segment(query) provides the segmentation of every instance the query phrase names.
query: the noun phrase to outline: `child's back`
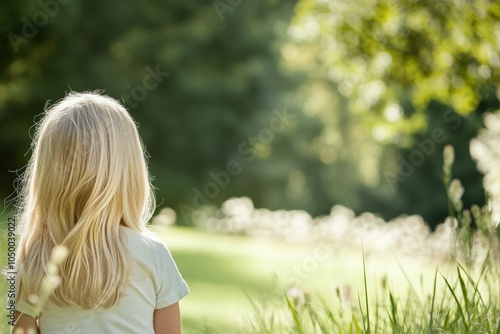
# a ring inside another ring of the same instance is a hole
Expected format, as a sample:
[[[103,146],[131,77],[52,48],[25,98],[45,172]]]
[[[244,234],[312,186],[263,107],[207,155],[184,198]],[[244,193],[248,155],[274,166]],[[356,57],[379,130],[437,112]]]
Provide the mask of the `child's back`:
[[[180,316],[177,302],[189,292],[167,248],[144,227],[155,207],[144,151],[135,122],[119,102],[109,97],[94,93],[72,93],[48,109],[37,127],[33,144],[33,153],[22,180],[18,214],[21,236],[17,253],[18,287],[16,293],[17,328],[41,330],[43,334],[58,333],[180,333]],[[44,283],[55,271],[60,279],[47,282],[56,282],[47,301],[44,296],[47,291]],[[67,252],[66,257],[57,262],[51,259],[51,253],[58,246]]]
[[[152,320],[154,310],[166,307],[175,303],[188,294],[187,285],[179,274],[175,264],[169,252],[164,244],[144,234],[139,233],[126,227],[121,228],[128,245],[132,259],[131,273],[129,285],[124,290],[117,304],[110,309],[98,308],[94,310],[86,310],[79,306],[72,306],[58,307],[49,301],[40,318],[40,329],[42,333],[138,333],[145,334],[154,333]],[[19,302],[17,306],[19,311],[31,315],[33,308],[24,302]]]

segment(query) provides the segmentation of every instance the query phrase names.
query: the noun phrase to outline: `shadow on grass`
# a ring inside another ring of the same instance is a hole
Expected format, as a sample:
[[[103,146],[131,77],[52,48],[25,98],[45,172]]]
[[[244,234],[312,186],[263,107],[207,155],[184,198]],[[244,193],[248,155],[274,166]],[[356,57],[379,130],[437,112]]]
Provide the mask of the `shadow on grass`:
[[[247,296],[260,296],[269,295],[273,290],[272,276],[268,270],[259,270],[254,257],[246,256],[238,252],[214,252],[195,250],[177,250],[171,251],[180,271],[190,287],[191,292],[185,301],[181,301],[181,306],[183,322],[183,332],[188,334],[193,333],[237,333],[241,322],[245,322],[244,315],[251,305]]]
[[[270,277],[265,277],[269,273],[252,272],[251,260],[243,256],[239,257],[234,254],[227,254],[227,256],[199,252],[183,251],[177,250],[172,252],[179,269],[186,281],[194,283],[200,282],[221,285],[240,287],[246,291],[257,292],[264,292],[269,289],[270,283]]]

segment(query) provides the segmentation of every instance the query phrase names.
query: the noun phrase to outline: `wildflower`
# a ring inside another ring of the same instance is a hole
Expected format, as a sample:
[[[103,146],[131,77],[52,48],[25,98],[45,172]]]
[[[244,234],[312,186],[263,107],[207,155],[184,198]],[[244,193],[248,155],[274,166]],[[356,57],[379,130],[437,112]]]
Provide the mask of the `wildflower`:
[[[68,255],[68,251],[67,247],[63,246],[59,245],[61,246],[57,246],[52,250],[51,259],[51,263],[55,264],[56,265],[61,264],[67,256]]]
[[[48,290],[46,291],[49,291],[49,294],[59,286],[61,280],[60,276],[56,275],[49,275],[51,276],[47,276],[44,280],[44,288]]]
[[[306,301],[306,294],[302,289],[295,287],[288,289],[286,293],[292,303],[296,308],[304,305]]]
[[[337,297],[341,303],[341,304],[345,306],[350,307],[352,306],[352,299],[351,286],[347,284],[340,284],[342,285],[335,284],[335,290]]]
[[[444,169],[446,170],[450,170],[455,158],[453,146],[449,145],[446,145],[444,149],[443,155],[444,161]]]
[[[351,286],[347,284],[344,284],[342,287],[342,299],[345,305],[347,306],[351,306],[352,304],[352,297]]]
[[[449,198],[450,198],[455,209],[460,212],[461,211],[463,207],[463,202],[462,204],[461,198],[464,192],[464,189],[459,179],[453,179],[450,184],[448,190]]]
[[[467,227],[469,227],[472,221],[472,217],[470,211],[466,209],[466,210],[463,211],[462,216],[462,226]]]
[[[31,304],[35,304],[38,303],[39,298],[38,295],[34,294],[32,294],[28,296],[28,300]]]
[[[39,296],[30,296],[30,300],[34,301],[35,309],[34,313],[38,315],[40,314],[45,304],[52,293],[61,283],[61,278],[58,274],[58,267],[66,258],[68,254],[68,248],[60,245],[53,248],[52,251],[50,261],[47,268],[47,276],[43,279],[42,284],[41,291]]]

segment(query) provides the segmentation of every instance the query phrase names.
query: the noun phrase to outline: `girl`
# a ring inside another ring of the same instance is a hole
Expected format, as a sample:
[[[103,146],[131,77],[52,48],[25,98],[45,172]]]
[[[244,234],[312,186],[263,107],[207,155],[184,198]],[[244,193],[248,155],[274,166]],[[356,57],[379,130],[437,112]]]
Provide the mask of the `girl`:
[[[18,216],[21,234],[17,255],[17,292],[16,309],[17,321],[13,331],[40,333],[180,333],[180,313],[178,303],[189,291],[167,248],[146,229],[145,224],[151,217],[154,207],[154,200],[142,144],[135,123],[122,105],[112,98],[96,93],[72,93],[47,110],[37,128],[32,147],[33,153],[24,175]],[[42,298],[49,282],[55,283],[46,302]],[[56,246],[67,253],[51,259],[51,253]],[[54,277],[55,268],[59,275]]]

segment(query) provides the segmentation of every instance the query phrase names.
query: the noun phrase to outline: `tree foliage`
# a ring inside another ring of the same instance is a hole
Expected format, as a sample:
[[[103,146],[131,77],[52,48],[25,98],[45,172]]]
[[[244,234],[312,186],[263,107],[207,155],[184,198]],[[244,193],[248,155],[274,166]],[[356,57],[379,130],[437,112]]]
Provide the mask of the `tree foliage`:
[[[384,0],[325,1],[313,0],[300,0],[296,7],[296,14],[289,31],[291,39],[288,66],[316,73],[305,84],[310,87],[322,86],[329,94],[329,98],[311,99],[310,104],[318,106],[325,100],[331,101],[329,106],[320,107],[318,112],[324,118],[337,119],[337,124],[325,124],[325,133],[342,133],[341,144],[335,148],[338,156],[351,156],[351,171],[344,174],[349,184],[353,185],[356,201],[350,201],[350,206],[358,212],[365,210],[381,213],[387,219],[404,212],[422,214],[433,226],[446,217],[445,193],[441,186],[441,152],[445,143],[458,147],[457,176],[465,181],[467,205],[484,202],[481,176],[477,171],[468,151],[470,140],[483,125],[477,115],[492,108],[498,108],[498,91],[495,84],[500,79],[500,5],[495,1],[484,0],[474,1],[448,0],[444,1]],[[436,141],[432,134],[441,131],[441,136]],[[339,127],[339,119],[350,120]],[[352,170],[358,170],[358,177],[353,177]],[[333,147],[325,142],[323,147]]]
[[[476,110],[480,102],[496,91],[492,84],[500,79],[500,4],[493,0],[477,0],[473,1],[457,0],[434,1],[428,0],[373,0],[338,0],[332,1],[300,0],[297,9],[297,14],[292,35],[298,40],[317,40],[321,45],[320,60],[328,70],[328,79],[338,84],[338,92],[349,98],[351,110],[361,114],[370,125],[382,123],[389,138],[402,132],[411,133],[423,130],[426,125],[424,113],[429,103],[434,100],[449,106],[463,116]]]
[[[71,89],[76,91],[102,89],[109,95],[122,100],[140,126],[139,130],[150,156],[150,167],[160,207],[169,206],[181,213],[179,221],[188,220],[191,208],[208,203],[218,205],[231,196],[250,196],[257,207],[275,209],[304,209],[313,215],[326,214],[334,204],[344,204],[358,213],[369,210],[391,218],[406,211],[425,214],[427,219],[436,221],[442,217],[426,200],[441,187],[425,175],[439,163],[441,142],[405,182],[387,182],[388,178],[398,179],[401,157],[408,160],[416,142],[425,140],[437,126],[446,131],[449,143],[466,148],[480,124],[466,120],[460,130],[446,128],[449,124],[433,123],[432,113],[439,120],[446,104],[462,115],[483,111],[498,103],[493,82],[498,79],[498,4],[482,0],[471,5],[458,1],[322,1],[300,0],[296,7],[294,1],[159,1],[42,0],[37,2],[22,0],[0,4],[0,93],[0,167],[2,171],[20,171],[29,157],[30,129],[48,100],[55,102]],[[5,196],[12,193],[16,173],[1,174],[0,190]],[[471,175],[472,161],[461,163],[458,156],[456,167]]]
[[[48,100],[53,102],[63,97],[66,91],[104,89],[106,94],[122,100],[140,126],[139,130],[151,157],[150,164],[159,204],[176,208],[182,203],[192,205],[197,189],[203,192],[206,184],[213,181],[209,174],[225,170],[230,155],[238,155],[238,145],[258,132],[272,116],[273,109],[284,109],[281,93],[294,83],[284,79],[277,68],[279,41],[292,14],[293,3],[270,1],[261,3],[225,1],[232,9],[221,13],[212,2],[192,1],[146,2],[120,1],[43,0],[39,2],[20,1],[13,3],[5,2],[0,5],[1,27],[0,90],[0,146],[3,157],[0,164],[2,171],[22,169],[30,155],[28,131]],[[246,187],[255,198],[267,182],[233,177],[229,185],[223,185],[205,197],[211,201],[218,202]],[[13,173],[7,173],[1,180],[2,192],[6,195],[12,192]],[[263,151],[272,144],[258,141],[250,144],[248,150],[255,150],[263,161]],[[286,181],[273,179],[276,193]],[[260,169],[269,170],[270,166],[266,165]]]

